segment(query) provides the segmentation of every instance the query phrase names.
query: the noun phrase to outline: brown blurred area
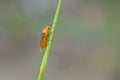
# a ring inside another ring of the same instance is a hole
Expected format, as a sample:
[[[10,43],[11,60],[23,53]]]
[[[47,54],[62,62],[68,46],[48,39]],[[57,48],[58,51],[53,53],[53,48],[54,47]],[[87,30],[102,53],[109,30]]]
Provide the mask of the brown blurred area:
[[[119,1],[115,0],[116,1],[106,0],[105,1],[99,0],[64,0],[62,9],[53,45],[46,72],[44,76],[46,80],[120,80],[120,62],[119,55],[120,57],[119,51],[120,53],[119,47],[120,39],[119,32],[120,34],[119,24],[120,18]],[[0,0],[0,80],[36,80],[37,78],[42,57],[44,54],[44,50],[41,52],[39,52],[39,43],[41,36],[41,32],[42,28],[46,25],[51,25],[52,21],[55,11],[57,3],[57,1],[53,0]]]

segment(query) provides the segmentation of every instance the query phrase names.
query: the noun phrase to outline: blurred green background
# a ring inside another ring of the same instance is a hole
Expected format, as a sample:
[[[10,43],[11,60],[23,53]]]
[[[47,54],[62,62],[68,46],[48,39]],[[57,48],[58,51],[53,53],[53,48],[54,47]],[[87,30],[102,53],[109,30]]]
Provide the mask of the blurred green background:
[[[56,32],[54,41],[45,76],[45,80],[120,80],[120,23],[120,0],[63,0],[63,4]],[[58,0],[0,0],[0,80],[36,80],[39,70],[39,68],[44,51],[39,52],[39,44],[41,36],[41,30],[47,25],[51,25],[53,20]]]

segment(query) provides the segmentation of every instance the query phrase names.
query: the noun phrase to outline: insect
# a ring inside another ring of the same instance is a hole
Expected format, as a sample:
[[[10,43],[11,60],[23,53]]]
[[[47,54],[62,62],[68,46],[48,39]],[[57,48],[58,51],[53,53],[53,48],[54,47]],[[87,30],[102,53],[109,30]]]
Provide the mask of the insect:
[[[40,48],[43,49],[47,47],[47,43],[49,38],[50,28],[51,27],[47,26],[42,30],[42,37],[40,43]]]

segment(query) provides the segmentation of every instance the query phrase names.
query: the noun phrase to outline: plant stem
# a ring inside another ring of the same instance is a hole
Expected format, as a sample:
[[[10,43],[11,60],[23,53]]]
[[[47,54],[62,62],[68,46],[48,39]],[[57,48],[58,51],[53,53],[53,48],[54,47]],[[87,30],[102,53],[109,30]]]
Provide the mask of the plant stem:
[[[62,0],[59,0],[57,8],[53,22],[50,35],[49,39],[46,50],[44,54],[40,68],[40,71],[38,76],[38,80],[42,80],[43,75],[46,69],[47,64],[50,53],[51,47],[52,47],[52,43],[53,41],[56,28],[57,22],[58,22],[58,18],[60,13],[60,11],[62,4]]]

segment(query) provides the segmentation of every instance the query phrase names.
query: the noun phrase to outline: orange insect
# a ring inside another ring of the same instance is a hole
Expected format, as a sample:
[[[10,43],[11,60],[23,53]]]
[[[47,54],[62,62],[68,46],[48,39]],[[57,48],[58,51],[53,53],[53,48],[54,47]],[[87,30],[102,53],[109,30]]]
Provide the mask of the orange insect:
[[[40,48],[43,49],[47,47],[47,43],[49,38],[50,28],[51,27],[47,26],[42,30],[42,38],[40,42]]]

